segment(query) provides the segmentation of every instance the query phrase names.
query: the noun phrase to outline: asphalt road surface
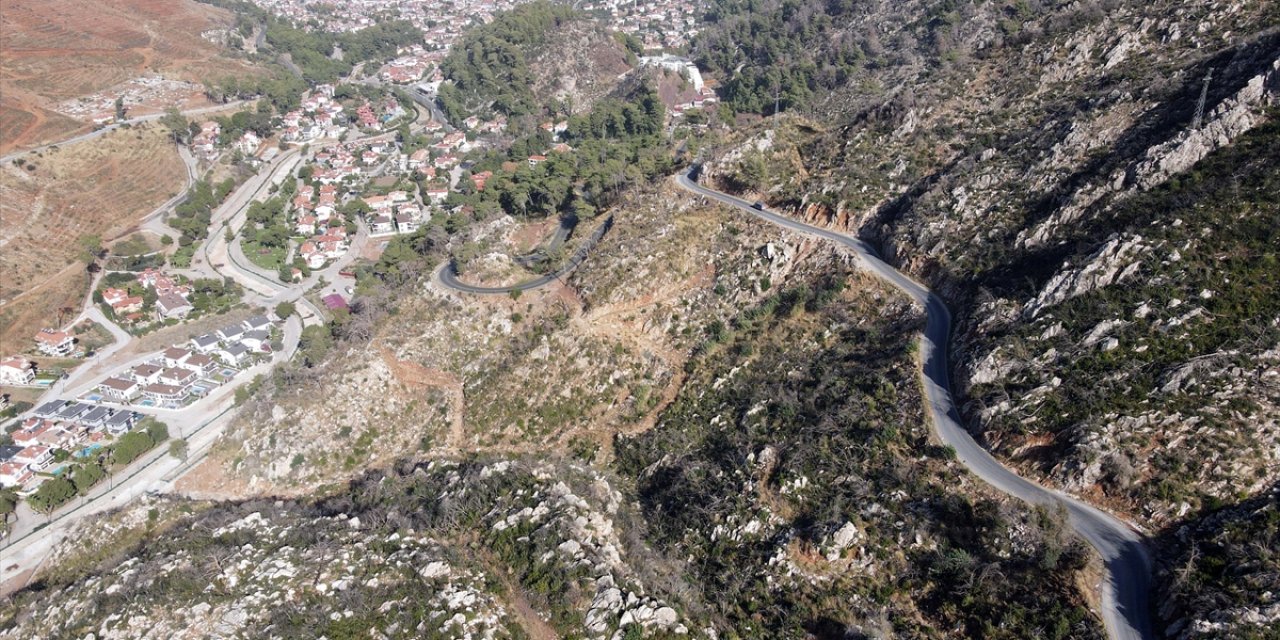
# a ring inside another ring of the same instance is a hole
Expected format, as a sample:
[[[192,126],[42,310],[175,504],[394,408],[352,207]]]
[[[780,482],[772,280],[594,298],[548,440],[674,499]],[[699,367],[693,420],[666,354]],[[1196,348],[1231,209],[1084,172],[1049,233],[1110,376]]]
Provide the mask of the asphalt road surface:
[[[881,260],[870,246],[860,239],[802,223],[755,207],[753,203],[700,186],[693,179],[696,167],[676,177],[680,186],[696,194],[742,210],[773,224],[795,232],[832,241],[852,250],[859,258],[865,268],[902,291],[924,307],[927,314],[927,326],[921,338],[922,369],[927,400],[938,438],[956,451],[957,457],[971,472],[1002,491],[1030,503],[1067,509],[1070,526],[1099,553],[1105,564],[1106,576],[1101,588],[1103,617],[1109,636],[1116,640],[1152,639],[1148,608],[1151,565],[1142,537],[1130,527],[1116,518],[1061,492],[1048,489],[1015,474],[996,460],[974,440],[964,427],[951,395],[947,362],[947,350],[951,329],[951,316],[944,302],[934,293]]]
[[[525,291],[539,288],[552,282],[573,271],[585,260],[590,251],[611,227],[613,221],[611,216],[594,231],[590,237],[573,255],[568,262],[555,272],[527,281],[513,285],[498,287],[485,287],[466,284],[459,280],[456,265],[451,261],[438,270],[438,280],[447,288],[466,293],[485,295],[500,294],[508,294],[513,291]]]

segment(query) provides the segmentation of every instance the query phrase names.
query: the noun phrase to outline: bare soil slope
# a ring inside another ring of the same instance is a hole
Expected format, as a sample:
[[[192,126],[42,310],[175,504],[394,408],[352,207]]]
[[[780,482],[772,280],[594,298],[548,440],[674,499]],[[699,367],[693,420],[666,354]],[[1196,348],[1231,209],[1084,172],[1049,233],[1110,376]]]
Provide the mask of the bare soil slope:
[[[92,124],[57,113],[54,109],[56,102],[97,92],[143,74],[161,74],[169,78],[200,82],[204,79],[249,71],[249,64],[229,58],[222,46],[200,36],[204,32],[232,25],[232,13],[190,0],[103,0],[89,4],[75,0],[6,0],[0,22],[0,154],[60,139],[89,128]]]
[[[27,157],[21,166],[9,162],[0,167],[0,270],[5,276],[0,282],[0,346],[9,351],[28,347],[27,338],[42,326],[53,323],[61,306],[78,306],[87,281],[82,262],[78,261],[80,237],[94,234],[107,241],[123,234],[146,214],[185,187],[185,168],[164,128],[155,124],[143,124],[128,130],[116,130],[88,142]]]

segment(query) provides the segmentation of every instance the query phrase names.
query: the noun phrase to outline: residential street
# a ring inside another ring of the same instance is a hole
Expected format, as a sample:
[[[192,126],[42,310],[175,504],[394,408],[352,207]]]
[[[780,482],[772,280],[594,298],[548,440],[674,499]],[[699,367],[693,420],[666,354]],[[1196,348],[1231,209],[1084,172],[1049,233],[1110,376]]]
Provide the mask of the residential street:
[[[34,513],[25,502],[20,504],[13,530],[0,548],[4,560],[0,564],[0,591],[6,592],[23,586],[11,582],[24,572],[37,566],[51,550],[82,517],[116,508],[145,492],[169,490],[175,478],[165,479],[173,472],[185,466],[184,462],[168,455],[168,443],[162,443],[115,476],[93,488],[88,495],[73,501],[49,516]],[[188,439],[189,459],[204,454],[235,415],[234,406],[235,390],[258,375],[268,374],[273,367],[290,359],[296,351],[302,327],[301,319],[294,315],[284,325],[284,340],[287,348],[277,354],[267,363],[257,365],[241,373],[234,382],[219,389],[208,397],[181,411],[143,411],[157,416],[170,427],[170,438]]]
[[[278,276],[253,265],[242,253],[239,236],[251,203],[269,198],[272,188],[291,178],[300,164],[308,159],[298,145],[277,155],[231,194],[212,213],[208,236],[197,252],[190,268],[170,271],[191,278],[229,278],[245,288],[244,303],[271,311],[281,302],[295,302],[298,314],[287,318],[283,328],[283,349],[267,361],[239,373],[229,382],[188,407],[177,410],[131,405],[130,410],[153,416],[169,426],[171,438],[187,438],[189,450],[187,463],[168,456],[168,444],[161,444],[84,496],[47,515],[34,513],[25,501],[18,506],[17,519],[9,535],[0,544],[0,591],[7,592],[21,587],[53,548],[82,517],[115,508],[144,493],[165,491],[206,453],[235,413],[234,391],[290,359],[297,350],[303,327],[325,323],[325,314],[305,295],[323,281],[319,294],[340,293],[346,298],[355,279],[339,275],[358,258],[369,239],[368,228],[361,222],[347,252],[299,283],[287,284],[278,281]],[[153,358],[154,353],[124,357],[121,353],[135,338],[105,316],[89,295],[77,320],[89,319],[102,325],[112,336],[115,342],[98,350],[95,355],[49,389],[40,401],[76,397],[92,389],[105,377]],[[164,215],[185,198],[187,188],[142,218],[140,228],[171,236],[175,231],[164,224]],[[196,159],[183,147],[178,151],[187,169],[189,188],[196,178]],[[363,141],[394,138],[395,132],[355,139]],[[101,135],[109,127],[62,143]],[[157,114],[129,121],[138,122],[161,117]],[[234,237],[229,243],[225,234],[229,228]]]
[[[227,384],[182,411],[134,406],[130,409],[156,417],[169,426],[171,438],[188,438],[190,455],[203,455],[232,416],[235,390],[261,374],[268,374],[275,365],[286,361],[296,352],[303,325],[323,323],[323,313],[302,296],[313,281],[291,286],[273,282],[229,260],[221,221],[243,220],[248,205],[290,174],[301,158],[297,149],[282,154],[229,196],[217,210],[203,254],[222,257],[222,263],[206,258],[189,270],[176,270],[190,277],[230,277],[247,287],[245,302],[271,310],[281,301],[298,301],[298,314],[287,319],[284,328],[284,350],[275,354],[271,360],[242,372]],[[173,481],[164,477],[182,466],[182,462],[167,456],[167,444],[162,444],[113,478],[48,516],[34,513],[25,502],[20,504],[11,534],[0,544],[0,582],[6,590],[22,586],[12,579],[38,566],[53,545],[83,516],[113,508],[146,491],[164,491]],[[41,401],[62,397],[75,397],[94,387],[108,372],[127,368],[155,356],[150,353],[124,361],[118,355],[134,338],[110,320],[88,299],[80,317],[91,319],[106,328],[116,340],[46,392]],[[159,214],[178,201],[175,197],[147,216],[147,225],[161,224]]]

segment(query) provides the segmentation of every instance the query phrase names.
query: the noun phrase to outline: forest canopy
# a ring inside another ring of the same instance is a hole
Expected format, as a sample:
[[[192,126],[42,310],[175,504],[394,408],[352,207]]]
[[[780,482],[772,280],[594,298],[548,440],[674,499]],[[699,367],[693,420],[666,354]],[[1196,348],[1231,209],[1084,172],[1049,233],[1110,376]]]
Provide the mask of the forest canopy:
[[[492,23],[471,28],[442,64],[443,73],[454,83],[454,88],[441,91],[442,108],[451,119],[465,112],[486,108],[511,117],[537,112],[539,107],[532,91],[533,77],[526,61],[527,55],[532,49],[545,43],[550,35],[564,24],[582,16],[568,6],[540,0],[495,15]]]

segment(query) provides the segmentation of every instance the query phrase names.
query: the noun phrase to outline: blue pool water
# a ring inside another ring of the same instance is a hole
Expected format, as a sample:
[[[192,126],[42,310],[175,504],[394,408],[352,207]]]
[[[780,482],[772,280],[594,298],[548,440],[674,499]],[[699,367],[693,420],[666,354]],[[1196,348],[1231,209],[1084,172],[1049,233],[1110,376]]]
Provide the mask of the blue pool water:
[[[90,456],[96,452],[102,449],[102,446],[98,444],[93,444],[83,449],[74,455],[78,458],[85,458]]]

